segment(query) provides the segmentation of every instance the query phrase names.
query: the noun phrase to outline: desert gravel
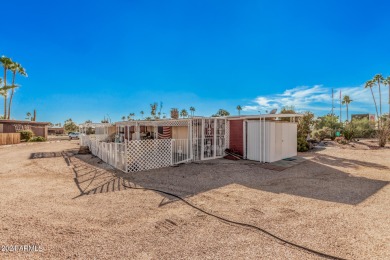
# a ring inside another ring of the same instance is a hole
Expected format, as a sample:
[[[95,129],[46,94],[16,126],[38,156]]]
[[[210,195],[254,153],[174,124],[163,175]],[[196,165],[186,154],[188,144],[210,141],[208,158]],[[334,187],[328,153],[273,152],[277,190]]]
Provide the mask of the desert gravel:
[[[320,257],[284,244],[260,232],[223,222],[198,211],[171,197],[150,191],[127,189],[121,185],[124,183],[141,187],[155,188],[178,194],[199,207],[226,218],[258,226],[289,241],[329,254],[348,259],[390,259],[390,147],[379,149],[369,139],[350,145],[342,146],[330,142],[324,147],[300,155],[307,161],[281,172],[264,169],[257,162],[245,161],[213,160],[130,174],[124,174],[103,163],[97,158],[90,155],[77,155],[78,141],[64,141],[0,147],[0,246],[23,245],[40,245],[42,252],[0,252],[0,259],[234,259],[240,258],[255,259],[322,259]],[[63,157],[64,152],[69,156],[69,160]]]

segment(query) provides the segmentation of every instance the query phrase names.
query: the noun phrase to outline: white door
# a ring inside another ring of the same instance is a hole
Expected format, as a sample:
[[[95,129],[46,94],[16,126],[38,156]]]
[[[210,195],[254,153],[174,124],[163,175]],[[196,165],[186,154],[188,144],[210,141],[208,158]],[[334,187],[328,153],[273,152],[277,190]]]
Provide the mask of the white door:
[[[297,125],[294,123],[283,123],[282,137],[283,141],[283,148],[282,157],[281,159],[292,157],[297,155]]]
[[[256,120],[252,120],[250,121],[246,121],[246,132],[247,130],[246,137],[246,153],[247,159],[252,160],[259,161],[260,159],[260,122]]]

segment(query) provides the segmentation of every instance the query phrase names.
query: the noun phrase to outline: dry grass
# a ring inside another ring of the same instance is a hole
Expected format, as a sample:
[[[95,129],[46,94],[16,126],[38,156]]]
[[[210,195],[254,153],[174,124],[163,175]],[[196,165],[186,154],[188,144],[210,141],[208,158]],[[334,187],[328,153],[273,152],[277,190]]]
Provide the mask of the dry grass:
[[[59,152],[66,150],[70,153],[78,148],[77,141],[0,147],[0,156],[2,163],[0,170],[0,245],[14,245],[37,244],[43,247],[43,253],[0,253],[0,258],[58,258],[103,259],[122,258],[169,259],[173,258],[218,259],[248,258],[253,259],[315,259],[319,257],[282,244],[259,232],[225,223],[199,212],[170,197],[149,191],[125,189],[121,183],[160,189],[178,194],[200,207],[227,218],[256,225],[286,239],[326,253],[350,259],[390,259],[390,185],[390,149],[370,149],[333,145],[311,152],[302,154],[308,161],[280,172],[260,168],[258,162],[215,160],[131,174],[119,173],[90,155],[70,156],[70,167]],[[367,140],[358,145],[367,146]]]

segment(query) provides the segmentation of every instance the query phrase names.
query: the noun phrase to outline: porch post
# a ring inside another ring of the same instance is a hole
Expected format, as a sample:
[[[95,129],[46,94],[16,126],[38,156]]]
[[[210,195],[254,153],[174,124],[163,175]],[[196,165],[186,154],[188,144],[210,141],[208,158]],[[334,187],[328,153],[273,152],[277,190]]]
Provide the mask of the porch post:
[[[201,130],[201,160],[204,160],[204,120],[206,119],[202,119]]]
[[[188,126],[189,132],[189,150],[190,156],[189,160],[193,160],[193,138],[192,123],[192,119],[190,119],[189,122],[189,128]]]

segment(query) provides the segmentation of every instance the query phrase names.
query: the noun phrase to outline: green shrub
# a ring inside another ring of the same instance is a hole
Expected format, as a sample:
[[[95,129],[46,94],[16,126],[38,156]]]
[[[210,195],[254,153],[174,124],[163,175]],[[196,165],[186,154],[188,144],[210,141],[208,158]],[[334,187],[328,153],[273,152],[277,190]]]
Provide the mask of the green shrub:
[[[33,136],[33,132],[30,130],[25,130],[20,132],[21,136],[21,140],[29,141],[32,137]]]
[[[41,136],[40,136],[36,136],[32,137],[29,141],[30,142],[43,142],[47,140],[43,137]]]
[[[355,119],[350,123],[353,125],[354,129],[354,137],[357,138],[371,138],[375,137],[376,133],[375,128],[375,123],[370,122],[368,119],[364,118],[365,119]]]
[[[345,128],[343,132],[343,133],[345,140],[350,141],[351,141],[354,136],[354,126],[351,124],[346,127]]]
[[[298,152],[305,152],[309,150],[309,144],[306,139],[307,138],[302,137],[298,137],[297,142],[297,148]]]
[[[331,129],[327,127],[323,127],[323,128],[316,130],[313,131],[312,136],[318,141],[322,141],[326,138],[332,138],[333,134],[332,131],[333,133],[332,129]]]

